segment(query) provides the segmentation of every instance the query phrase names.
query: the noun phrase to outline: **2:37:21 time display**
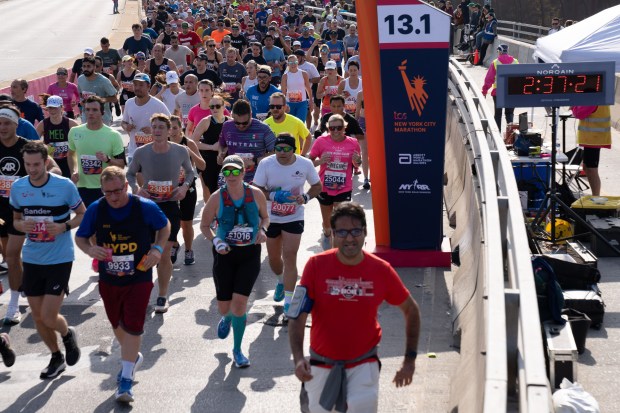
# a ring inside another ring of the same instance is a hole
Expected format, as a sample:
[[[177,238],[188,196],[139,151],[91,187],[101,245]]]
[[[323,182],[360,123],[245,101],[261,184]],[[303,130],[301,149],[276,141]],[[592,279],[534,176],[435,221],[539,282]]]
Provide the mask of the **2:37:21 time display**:
[[[514,95],[560,94],[602,93],[603,89],[603,79],[604,77],[602,73],[594,74],[566,75],[524,76],[512,76],[508,77],[508,95]]]

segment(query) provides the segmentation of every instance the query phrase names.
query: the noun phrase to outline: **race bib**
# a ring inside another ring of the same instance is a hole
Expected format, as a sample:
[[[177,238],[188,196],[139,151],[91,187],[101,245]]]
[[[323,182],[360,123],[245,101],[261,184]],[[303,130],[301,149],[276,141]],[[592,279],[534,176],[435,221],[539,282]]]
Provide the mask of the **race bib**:
[[[236,225],[233,229],[226,234],[225,240],[229,245],[242,246],[249,245],[252,243],[253,235],[253,229],[252,227]]]
[[[133,92],[134,90],[134,86],[132,81],[125,81],[121,83],[123,89],[128,92]]]
[[[218,176],[218,184],[217,182],[218,188],[220,188],[225,185],[225,180],[224,176],[220,173]]]
[[[51,142],[51,146],[53,147],[53,152],[52,157],[55,159],[66,159],[68,154],[69,146],[68,142]]]
[[[287,216],[292,215],[295,213],[297,205],[296,203],[278,203],[272,200],[271,211],[272,215],[277,216]]]
[[[341,58],[341,57],[340,53],[330,53],[330,59],[335,60],[333,61],[339,62]]]
[[[110,275],[116,276],[120,277],[129,275],[133,275],[135,271],[134,266],[134,254],[130,255],[122,255],[112,256],[112,259],[105,262],[104,264],[106,273]]]
[[[152,142],[153,140],[152,135],[141,132],[136,132],[135,136],[134,140],[135,138],[136,147],[140,147],[147,144]]]
[[[0,196],[5,198],[9,198],[12,185],[18,178],[19,180],[19,176],[14,176],[0,175]]]
[[[33,221],[35,225],[34,229],[28,234],[28,239],[33,242],[51,242],[55,241],[55,237],[51,235],[47,232],[47,224],[53,222],[53,218],[48,216],[26,216],[23,218],[27,221]]]
[[[292,103],[297,103],[302,101],[302,91],[296,91],[287,91],[287,100]]]
[[[338,92],[338,87],[337,85],[335,86],[327,86],[325,90],[326,94],[329,96],[336,95]]]
[[[80,160],[83,172],[86,175],[92,175],[101,174],[103,168],[102,166],[103,162],[94,155],[81,155]]]
[[[224,91],[229,92],[227,93],[232,93],[236,92],[237,88],[237,84],[233,82],[229,82],[231,83],[224,83]]]
[[[268,113],[259,113],[257,114],[256,115],[257,119],[262,122],[263,121],[268,118]]]
[[[356,109],[356,99],[348,98],[345,102],[345,111],[349,113],[355,113]]]
[[[337,172],[329,170],[325,172],[323,186],[324,184],[324,188],[332,190],[338,190],[345,186],[346,180],[346,172]]]
[[[149,181],[148,184],[147,189],[153,201],[167,201],[171,199],[173,190],[172,181]]]

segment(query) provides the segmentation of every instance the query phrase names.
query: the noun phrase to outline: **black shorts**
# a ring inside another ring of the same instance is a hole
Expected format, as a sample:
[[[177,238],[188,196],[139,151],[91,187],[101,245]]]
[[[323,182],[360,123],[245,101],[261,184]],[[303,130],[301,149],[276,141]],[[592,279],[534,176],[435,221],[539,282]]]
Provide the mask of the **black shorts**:
[[[351,201],[352,197],[352,191],[347,191],[349,192],[345,192],[335,195],[330,195],[325,192],[321,192],[317,197],[317,199],[320,205],[329,206],[333,205],[334,203],[338,203]]]
[[[583,158],[583,163],[586,168],[598,168],[600,159],[600,148],[584,147]]]
[[[99,188],[90,188],[78,187],[78,191],[83,203],[87,207],[102,197],[103,197],[103,194]]]
[[[64,293],[69,295],[69,280],[72,268],[72,262],[48,265],[41,265],[23,262],[23,269],[22,290],[26,296],[33,296],[53,295],[58,296]]]
[[[282,232],[286,232],[292,234],[302,234],[304,230],[304,221],[302,220],[295,221],[286,223],[270,223],[266,236],[269,238],[276,238],[280,236]]]
[[[180,229],[180,210],[178,201],[168,201],[156,203],[168,219],[170,223],[171,229],[170,235],[168,241],[176,242],[178,233]]]
[[[10,207],[6,206],[2,206],[0,209],[0,218],[5,222],[0,225],[0,237],[5,238],[11,235],[24,236],[25,234],[21,232],[16,230],[13,225],[13,212]]]
[[[197,191],[194,183],[188,190],[184,199],[179,202],[180,214],[180,221],[193,221],[194,218],[195,208],[197,201]]]
[[[216,290],[216,296],[218,301],[228,301],[232,300],[233,292],[247,297],[251,293],[256,280],[260,272],[261,262],[261,244],[238,247],[231,247],[231,251],[227,255],[222,255],[216,252],[215,248],[211,248],[214,257],[213,270],[213,278]]]
[[[212,194],[219,189],[218,182],[221,169],[221,165],[217,164],[216,158],[212,158],[211,154],[207,155],[205,154],[213,151],[201,151],[205,160],[206,164],[206,170],[200,172],[204,184],[209,190],[211,194]]]

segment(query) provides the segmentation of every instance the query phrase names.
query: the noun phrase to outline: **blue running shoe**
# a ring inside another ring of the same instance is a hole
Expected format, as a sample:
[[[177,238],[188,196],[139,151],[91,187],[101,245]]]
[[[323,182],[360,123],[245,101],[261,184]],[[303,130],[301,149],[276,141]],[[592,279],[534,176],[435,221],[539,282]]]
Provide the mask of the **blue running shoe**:
[[[235,365],[238,368],[246,368],[250,366],[250,362],[248,358],[244,356],[241,350],[233,350],[233,357]]]
[[[274,297],[273,298],[275,302],[280,302],[285,298],[284,285],[281,283],[277,283],[274,293]]]
[[[128,403],[134,401],[133,391],[132,390],[133,380],[126,378],[122,378],[119,384],[119,386],[115,396],[117,402],[121,402]]]
[[[217,332],[218,338],[223,339],[227,338],[230,332],[232,319],[231,318],[227,319],[226,317],[222,317],[218,324]]]

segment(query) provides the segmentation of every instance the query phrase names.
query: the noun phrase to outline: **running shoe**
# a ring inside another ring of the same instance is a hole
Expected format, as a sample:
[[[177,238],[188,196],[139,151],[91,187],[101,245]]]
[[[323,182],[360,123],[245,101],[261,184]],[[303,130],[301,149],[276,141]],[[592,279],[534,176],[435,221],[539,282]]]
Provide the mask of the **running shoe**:
[[[323,233],[321,239],[321,245],[323,250],[326,251],[332,248],[331,241],[331,236],[332,235],[328,236]]]
[[[59,351],[59,356],[52,355],[50,362],[46,368],[41,371],[40,378],[43,379],[51,379],[57,377],[60,373],[64,371],[66,367],[65,360],[64,356]]]
[[[191,265],[195,264],[195,260],[193,250],[185,250],[185,255],[184,264],[187,265]]]
[[[281,302],[284,298],[285,297],[284,286],[282,283],[277,283],[274,293],[274,297],[273,298],[275,302]]]
[[[135,363],[132,373],[131,378],[132,381],[135,380],[135,372],[139,369],[142,364],[144,360],[143,354],[139,352],[137,357]],[[122,379],[122,367],[117,376],[117,384],[121,384],[120,383]]]
[[[169,307],[168,299],[165,297],[158,297],[156,301],[156,304],[154,309],[156,313],[164,313],[168,311]]]
[[[132,389],[133,380],[126,378],[122,378],[120,381],[117,392],[116,391],[115,397],[116,401],[121,402],[128,403],[134,401],[134,397]]]
[[[67,336],[63,337],[63,343],[65,347],[66,351],[66,364],[69,366],[73,366],[79,361],[81,354],[77,339],[77,333],[74,327],[69,327]]]
[[[372,188],[371,187],[369,179],[365,178],[367,179],[364,179],[363,188],[368,190],[368,189]]]
[[[241,368],[246,368],[250,366],[250,362],[248,358],[244,356],[241,350],[233,350],[233,356],[234,362],[236,367]]]
[[[179,247],[178,245],[173,245],[171,248],[171,261],[174,265],[175,262],[176,264]]]
[[[21,320],[21,314],[18,308],[13,308],[9,307],[6,315],[3,322],[4,325],[8,325],[10,326],[19,324]]]
[[[3,362],[6,367],[11,367],[14,363],[16,358],[16,354],[10,345],[10,340],[8,334],[4,333],[0,333],[0,354],[2,358]]]
[[[227,338],[230,332],[232,319],[227,319],[226,317],[222,317],[218,324],[217,330],[217,334],[220,339],[224,339]]]

